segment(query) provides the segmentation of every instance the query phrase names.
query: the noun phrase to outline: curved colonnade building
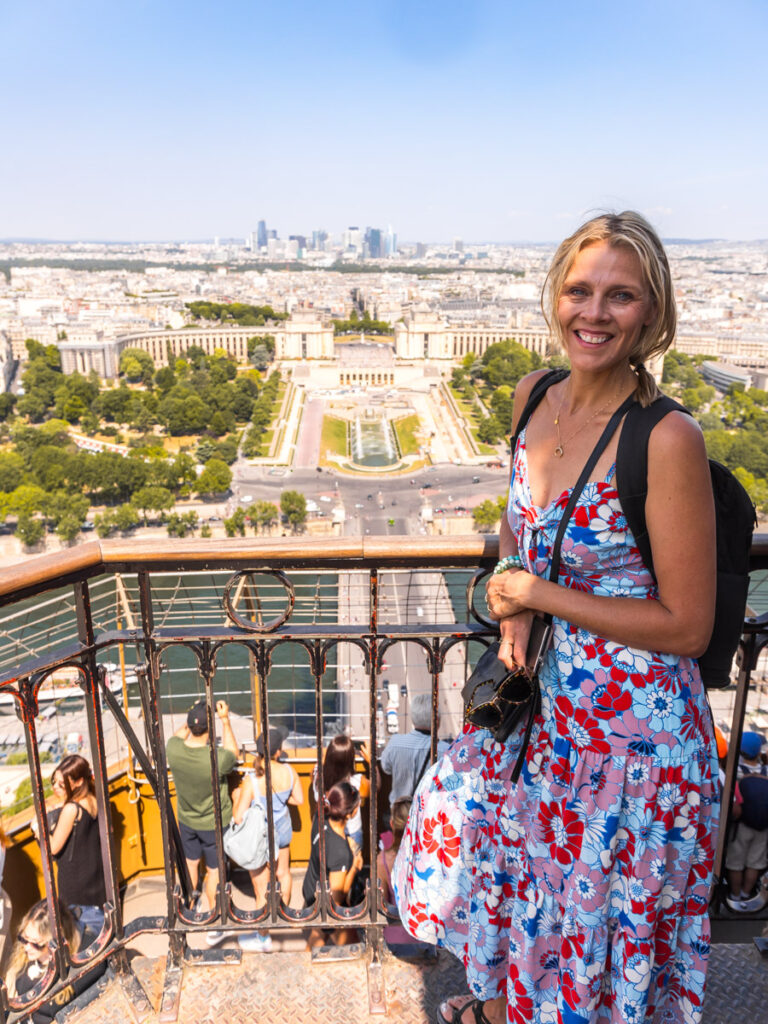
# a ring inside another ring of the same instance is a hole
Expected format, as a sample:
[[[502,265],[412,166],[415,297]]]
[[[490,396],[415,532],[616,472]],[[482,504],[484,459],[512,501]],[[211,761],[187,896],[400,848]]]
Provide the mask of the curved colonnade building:
[[[333,323],[313,310],[296,310],[288,320],[268,324],[261,328],[250,326],[193,327],[137,332],[110,339],[82,341],[66,340],[58,342],[64,373],[79,372],[86,375],[93,369],[103,380],[117,377],[121,354],[128,348],[138,348],[150,354],[158,368],[171,364],[193,346],[199,346],[209,356],[222,349],[239,364],[248,365],[248,339],[261,334],[271,334],[275,339],[275,359],[279,361],[335,360]],[[543,356],[548,353],[550,341],[547,329],[450,325],[439,313],[417,308],[408,313],[394,328],[394,359],[411,362],[423,360],[454,361],[470,353],[481,356],[491,344],[510,338]]]

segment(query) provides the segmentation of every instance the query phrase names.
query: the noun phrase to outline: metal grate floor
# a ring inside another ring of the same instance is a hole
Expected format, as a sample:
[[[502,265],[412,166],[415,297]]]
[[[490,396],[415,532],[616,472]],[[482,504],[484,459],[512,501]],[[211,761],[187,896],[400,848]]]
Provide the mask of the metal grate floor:
[[[442,951],[434,963],[405,962],[386,954],[382,970],[385,1012],[370,1014],[366,956],[352,961],[312,963],[308,953],[280,952],[268,955],[244,954],[241,963],[221,966],[189,966],[184,969],[178,1017],[183,1024],[253,1024],[265,1021],[279,1021],[283,1024],[425,1024],[433,1022],[436,1006],[447,996],[465,991],[462,967],[454,958]],[[761,958],[753,944],[720,944],[712,948],[703,1024],[731,1024],[735,1019],[745,1024],[760,1024],[765,1021],[768,1003],[768,958]],[[74,1007],[66,1015],[67,1024],[112,1024],[135,1019],[120,984],[115,978],[106,981],[99,997],[81,1010]],[[163,1020],[159,1012],[166,958],[138,958],[132,965],[154,1008],[143,1020],[150,1024]]]

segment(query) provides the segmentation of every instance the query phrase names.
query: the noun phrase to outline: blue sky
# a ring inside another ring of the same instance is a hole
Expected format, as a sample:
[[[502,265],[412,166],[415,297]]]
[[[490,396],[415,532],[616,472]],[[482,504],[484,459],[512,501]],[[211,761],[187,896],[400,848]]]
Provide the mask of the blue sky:
[[[762,0],[646,0],[639,2],[497,0],[314,0],[185,0],[0,0],[0,82],[4,103],[0,171],[0,238],[185,239],[245,235],[262,217],[284,237],[322,227],[337,233],[348,225],[393,225],[401,239],[443,241],[458,235],[469,241],[558,240],[594,209],[636,207],[647,214],[666,237],[768,238],[768,88],[768,5]]]

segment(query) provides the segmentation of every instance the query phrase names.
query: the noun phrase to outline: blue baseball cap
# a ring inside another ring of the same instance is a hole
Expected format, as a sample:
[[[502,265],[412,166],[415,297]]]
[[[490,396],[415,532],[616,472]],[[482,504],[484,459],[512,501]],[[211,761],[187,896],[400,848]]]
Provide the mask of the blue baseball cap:
[[[765,741],[762,735],[753,731],[748,731],[743,733],[741,741],[741,754],[751,760],[758,757]]]

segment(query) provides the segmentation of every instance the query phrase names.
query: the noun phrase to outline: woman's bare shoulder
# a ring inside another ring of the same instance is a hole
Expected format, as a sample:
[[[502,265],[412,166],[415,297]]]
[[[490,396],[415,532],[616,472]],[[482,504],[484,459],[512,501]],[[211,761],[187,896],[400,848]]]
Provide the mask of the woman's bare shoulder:
[[[706,458],[706,449],[703,434],[699,425],[693,417],[681,411],[672,411],[662,418],[650,433],[648,452],[650,460],[683,459],[698,457]]]
[[[516,386],[514,394],[513,419],[513,431],[516,427],[519,419],[535,384],[539,380],[549,372],[545,367],[531,372],[521,379]]]

